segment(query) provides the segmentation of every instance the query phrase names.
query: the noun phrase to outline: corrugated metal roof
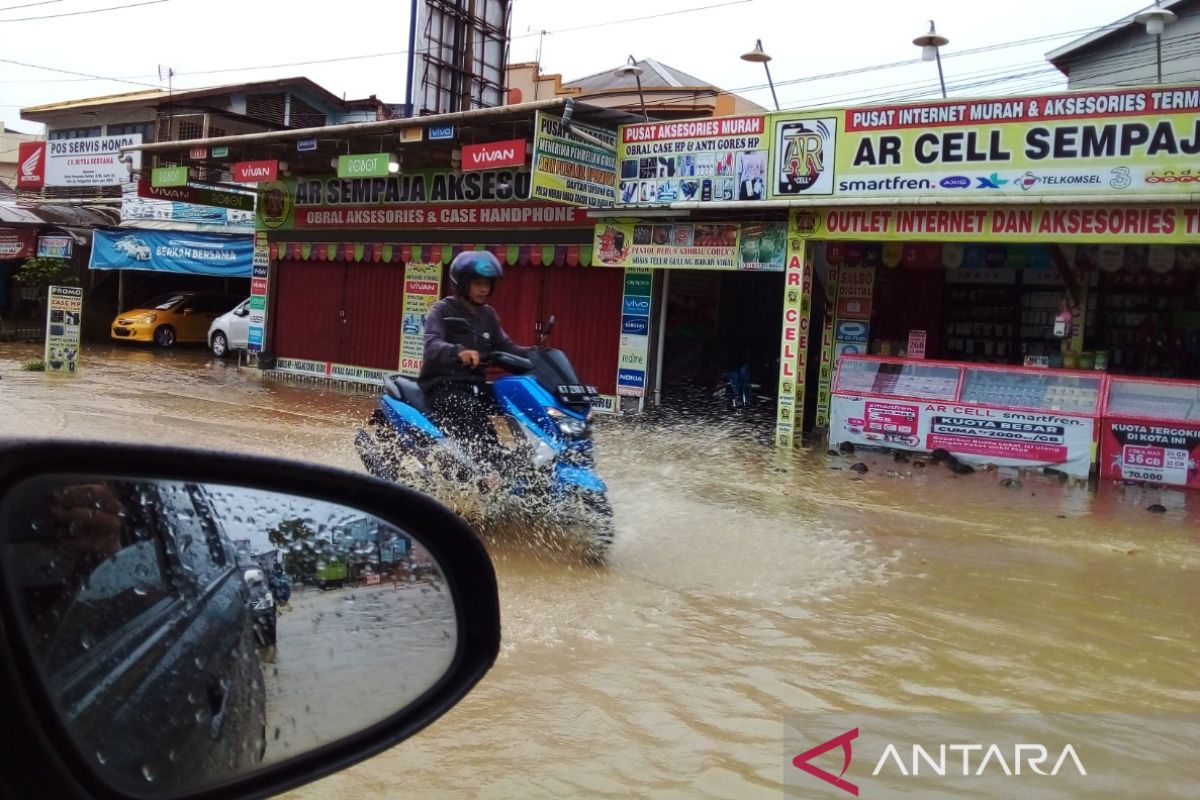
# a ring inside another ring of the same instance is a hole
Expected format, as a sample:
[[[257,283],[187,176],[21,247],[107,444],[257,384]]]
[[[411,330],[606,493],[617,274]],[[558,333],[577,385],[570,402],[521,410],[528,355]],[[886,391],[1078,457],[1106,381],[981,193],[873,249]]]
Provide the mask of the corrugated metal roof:
[[[116,226],[120,223],[120,212],[118,207],[109,207],[90,205],[56,205],[37,203],[0,202],[0,222],[10,224],[97,227]]]
[[[713,84],[652,59],[643,59],[635,63],[644,71],[640,77],[643,90],[687,87],[715,88]],[[584,91],[602,91],[627,88],[637,90],[637,78],[632,75],[616,75],[618,67],[601,72],[563,84],[564,88],[578,88]]]
[[[1058,67],[1058,62],[1070,55],[1087,48],[1112,34],[1134,25],[1136,15],[1155,6],[1147,6],[1115,22],[1100,27],[1090,33],[1054,50],[1046,54],[1047,60]],[[1163,0],[1157,7],[1174,11],[1178,14],[1182,12],[1182,6],[1187,6],[1196,0]]]

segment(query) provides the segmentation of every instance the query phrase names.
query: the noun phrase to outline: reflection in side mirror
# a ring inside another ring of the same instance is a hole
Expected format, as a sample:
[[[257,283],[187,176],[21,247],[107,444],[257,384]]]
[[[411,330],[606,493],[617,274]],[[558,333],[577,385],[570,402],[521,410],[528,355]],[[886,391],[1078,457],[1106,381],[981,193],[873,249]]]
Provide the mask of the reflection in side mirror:
[[[462,637],[455,602],[439,565],[415,534],[358,509],[304,497],[224,485],[55,473],[27,479],[8,490],[0,504],[0,562],[8,603],[21,623],[24,642],[62,724],[81,755],[102,780],[125,791],[163,796],[211,786],[346,737],[413,704],[450,672]]]

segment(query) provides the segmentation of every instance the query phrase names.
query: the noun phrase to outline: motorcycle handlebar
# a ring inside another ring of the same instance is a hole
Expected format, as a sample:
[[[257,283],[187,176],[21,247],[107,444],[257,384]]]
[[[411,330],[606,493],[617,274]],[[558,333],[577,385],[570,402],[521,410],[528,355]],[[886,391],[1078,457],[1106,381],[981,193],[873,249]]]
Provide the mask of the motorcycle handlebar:
[[[534,370],[534,364],[530,359],[503,352],[494,351],[484,355],[480,359],[481,366],[490,366],[496,364],[517,372],[528,372]]]

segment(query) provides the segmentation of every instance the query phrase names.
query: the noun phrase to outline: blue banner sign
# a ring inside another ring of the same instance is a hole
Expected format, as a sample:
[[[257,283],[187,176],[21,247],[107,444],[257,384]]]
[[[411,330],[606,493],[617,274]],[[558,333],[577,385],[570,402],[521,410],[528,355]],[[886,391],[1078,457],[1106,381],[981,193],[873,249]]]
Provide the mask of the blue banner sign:
[[[229,277],[249,278],[251,274],[253,247],[251,236],[232,236],[212,234],[129,229],[114,231],[97,229],[95,233],[90,264],[90,269],[128,269]]]

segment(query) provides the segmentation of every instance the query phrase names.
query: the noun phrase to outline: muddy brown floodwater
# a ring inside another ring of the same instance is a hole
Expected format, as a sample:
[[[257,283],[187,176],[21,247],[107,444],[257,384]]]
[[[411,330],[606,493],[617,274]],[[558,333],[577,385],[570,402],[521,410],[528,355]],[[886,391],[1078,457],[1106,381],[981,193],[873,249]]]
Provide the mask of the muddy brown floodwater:
[[[784,790],[784,716],[812,712],[1200,712],[1200,497],[1171,490],[1105,485],[1096,492],[1037,476],[1006,488],[995,473],[956,477],[943,468],[895,462],[884,453],[832,458],[819,447],[782,460],[745,431],[695,418],[664,427],[605,421],[597,433],[600,471],[610,484],[618,531],[608,568],[590,568],[512,527],[491,521],[486,538],[498,570],[504,625],[503,647],[495,668],[466,700],[423,734],[356,767],[285,795],[291,798],[673,796],[778,798]],[[90,347],[80,376],[69,380],[19,371],[20,361],[38,355],[32,346],[0,344],[0,433],[153,441],[286,456],[361,470],[351,444],[353,428],[375,402],[372,397],[266,379],[199,352]],[[870,468],[862,476],[847,468],[857,460]]]

